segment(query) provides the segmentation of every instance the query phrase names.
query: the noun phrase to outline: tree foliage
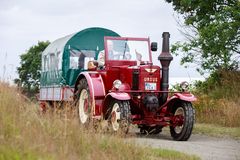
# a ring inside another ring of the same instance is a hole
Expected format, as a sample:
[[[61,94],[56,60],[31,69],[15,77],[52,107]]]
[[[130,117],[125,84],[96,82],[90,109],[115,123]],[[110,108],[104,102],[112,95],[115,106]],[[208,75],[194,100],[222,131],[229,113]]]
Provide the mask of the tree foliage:
[[[182,27],[182,33],[186,36],[187,41],[183,42],[178,42],[173,45],[171,49],[172,52],[177,55],[179,54],[183,54],[181,62],[183,64],[194,63],[199,65],[198,71],[203,74],[207,71],[215,71],[220,69],[229,70],[239,69],[240,57],[240,0],[211,0],[207,1],[197,0],[166,0],[167,2],[172,4],[175,11],[176,11],[182,15],[184,19],[184,24],[180,27]]]
[[[37,45],[32,46],[28,51],[20,56],[21,61],[20,63],[20,67],[17,68],[17,71],[19,75],[19,79],[15,79],[15,83],[16,83],[21,87],[22,87],[24,92],[27,92],[30,96],[32,93],[36,93],[39,89],[39,84],[41,65],[41,54],[44,50],[49,44],[51,42],[47,41],[39,41]]]

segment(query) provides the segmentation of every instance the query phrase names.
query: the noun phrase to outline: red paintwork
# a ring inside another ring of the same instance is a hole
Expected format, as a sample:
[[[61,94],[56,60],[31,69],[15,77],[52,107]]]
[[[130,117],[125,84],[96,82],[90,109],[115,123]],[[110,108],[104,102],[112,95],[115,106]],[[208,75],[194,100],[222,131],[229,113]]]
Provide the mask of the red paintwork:
[[[108,93],[107,96],[111,96],[113,98],[120,100],[130,100],[131,98],[131,96],[127,93],[122,93],[114,92],[110,92],[112,93]]]
[[[93,113],[94,116],[98,116],[101,115],[102,109],[102,102],[106,94],[104,84],[102,78],[102,77],[98,72],[94,72],[90,71],[92,72],[83,72],[80,74],[80,78],[82,76],[86,78],[88,83],[90,95],[92,103]]]
[[[197,99],[194,95],[188,92],[171,92],[175,94],[174,95],[168,98],[166,102],[160,107],[159,107],[158,111],[163,111],[164,107],[167,107],[171,105],[177,100],[181,100],[191,102],[196,101]]]
[[[180,126],[182,125],[184,121],[184,117],[181,115],[174,115],[176,116],[172,116],[171,120],[173,125],[172,124],[173,127]]]
[[[40,106],[41,112],[45,113],[47,109],[45,101],[40,101]]]
[[[84,100],[84,112],[87,113],[88,113],[88,104],[87,100]]]
[[[108,60],[108,53],[106,51],[105,57],[105,68],[100,70],[101,69],[96,69],[95,71],[83,72],[80,75],[77,81],[82,77],[86,78],[88,82],[89,89],[91,96],[94,119],[95,118],[101,119],[100,118],[104,119],[107,117],[104,117],[110,103],[113,99],[124,100],[129,100],[131,109],[132,117],[132,124],[144,125],[143,124],[151,126],[158,125],[166,126],[170,125],[170,120],[172,125],[178,125],[183,123],[183,119],[177,116],[173,116],[169,109],[177,100],[192,101],[197,100],[193,95],[189,93],[177,92],[170,92],[175,94],[168,98],[166,102],[163,104],[160,103],[156,111],[151,112],[144,106],[143,101],[144,97],[148,94],[154,95],[157,97],[161,97],[162,93],[167,91],[161,91],[161,86],[160,84],[161,80],[160,67],[152,64],[152,55],[150,49],[150,42],[148,38],[139,38],[117,37],[105,37],[105,52],[107,49],[106,41],[110,39],[111,40],[127,40],[147,41],[149,46],[149,62],[143,63],[137,67],[137,61],[127,60]],[[156,90],[145,90],[145,82],[156,83]],[[113,83],[116,79],[120,80],[122,84],[118,90],[113,87]],[[133,71],[138,71],[139,77],[137,82],[133,82]],[[138,83],[138,89],[134,90],[132,89],[134,84],[132,83]]]
[[[195,96],[193,94],[187,93],[175,93],[173,97],[175,97],[185,101],[190,101],[188,102],[196,101],[197,100]]]

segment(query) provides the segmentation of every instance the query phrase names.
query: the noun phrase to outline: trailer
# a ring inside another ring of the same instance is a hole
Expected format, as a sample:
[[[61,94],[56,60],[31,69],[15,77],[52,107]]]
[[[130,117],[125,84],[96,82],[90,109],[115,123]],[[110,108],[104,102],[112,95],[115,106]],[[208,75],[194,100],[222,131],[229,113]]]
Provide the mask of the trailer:
[[[78,76],[82,71],[86,71],[88,66],[88,62],[92,60],[96,60],[99,52],[104,49],[104,36],[109,36],[120,37],[117,33],[107,29],[101,28],[88,28],[81,31],[64,37],[56,40],[47,47],[42,54],[42,62],[40,84],[40,95],[39,99],[43,104],[47,102],[49,103],[61,101],[71,101],[73,96],[74,91],[74,87]]]

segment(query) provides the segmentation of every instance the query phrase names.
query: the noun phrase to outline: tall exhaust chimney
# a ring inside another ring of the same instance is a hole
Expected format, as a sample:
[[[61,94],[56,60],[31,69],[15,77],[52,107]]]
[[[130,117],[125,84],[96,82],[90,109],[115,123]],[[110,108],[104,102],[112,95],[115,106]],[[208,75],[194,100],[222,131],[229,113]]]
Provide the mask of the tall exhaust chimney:
[[[169,40],[170,36],[169,32],[163,32],[162,36],[163,40],[162,45],[162,53],[159,55],[158,60],[160,60],[160,62],[162,66],[162,73],[161,86],[161,90],[163,91],[168,91],[169,83],[169,67],[170,63],[173,59],[173,58],[169,51]],[[163,93],[161,98],[161,102],[164,103],[166,102],[168,95],[168,93],[166,92],[167,93]]]

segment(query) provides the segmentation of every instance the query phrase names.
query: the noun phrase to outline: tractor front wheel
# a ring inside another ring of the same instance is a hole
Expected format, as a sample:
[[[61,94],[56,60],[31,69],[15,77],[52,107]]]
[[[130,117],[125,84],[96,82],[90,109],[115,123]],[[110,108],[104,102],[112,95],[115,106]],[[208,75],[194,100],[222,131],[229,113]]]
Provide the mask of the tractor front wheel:
[[[128,133],[129,128],[131,120],[130,106],[128,101],[113,100],[111,104],[110,105],[110,109],[111,111],[109,115],[108,119],[110,130],[112,130],[114,132]]]
[[[195,117],[194,113],[195,113],[191,103],[189,102],[183,101],[181,101],[175,105],[172,111],[173,114],[172,123],[170,127],[170,133],[174,140],[181,141],[186,141],[190,138],[192,131],[194,123],[194,117]]]

